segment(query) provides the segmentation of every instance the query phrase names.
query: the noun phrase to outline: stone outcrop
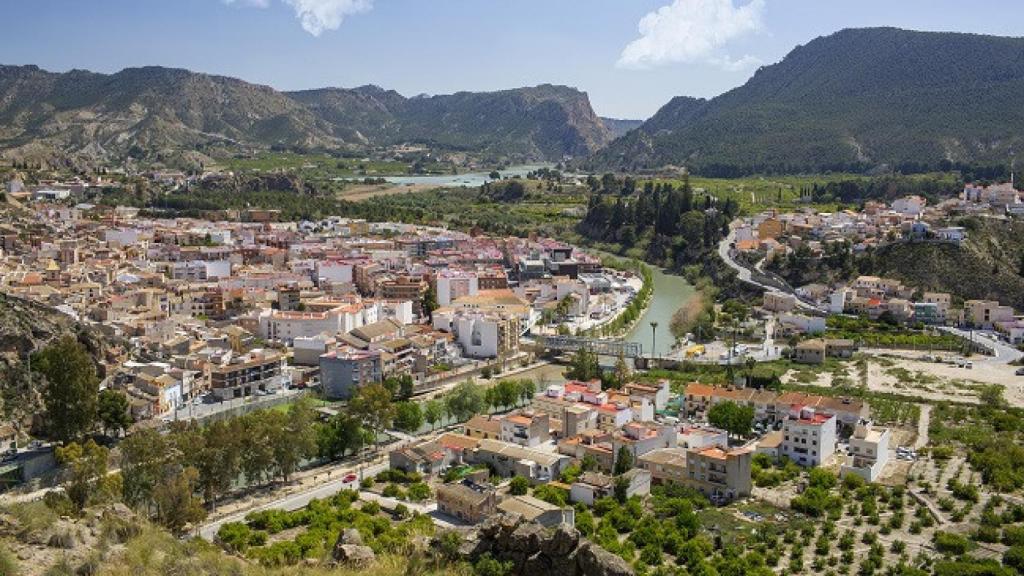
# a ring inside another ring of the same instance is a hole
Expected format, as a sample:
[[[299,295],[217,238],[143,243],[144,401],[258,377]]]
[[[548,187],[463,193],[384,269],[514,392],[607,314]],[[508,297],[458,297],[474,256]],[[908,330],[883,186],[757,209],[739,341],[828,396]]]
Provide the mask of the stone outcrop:
[[[461,532],[462,542],[457,553],[463,558],[472,562],[487,553],[502,561],[513,562],[513,574],[524,576],[631,576],[633,572],[630,566],[619,557],[582,538],[576,529],[563,525],[553,528],[546,528],[538,524],[526,521],[517,515],[499,514],[489,518],[477,527]],[[434,547],[440,542],[435,539]]]
[[[359,568],[369,566],[375,559],[375,555],[373,551],[370,547],[364,545],[364,542],[358,530],[349,528],[342,531],[339,536],[333,550],[332,557],[336,563]]]

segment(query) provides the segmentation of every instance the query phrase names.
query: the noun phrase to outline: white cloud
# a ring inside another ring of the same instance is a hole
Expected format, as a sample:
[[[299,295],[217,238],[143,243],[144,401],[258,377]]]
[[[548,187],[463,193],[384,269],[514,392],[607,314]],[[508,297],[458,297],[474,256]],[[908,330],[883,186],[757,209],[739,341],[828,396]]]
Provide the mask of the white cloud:
[[[743,6],[734,6],[734,0],[674,0],[673,2],[645,15],[639,22],[640,37],[628,44],[622,52],[617,65],[624,68],[649,68],[669,63],[705,63],[729,70],[739,70],[759,64],[759,59],[749,55],[734,59],[723,52],[724,46],[733,40],[761,29],[765,0],[751,0]]]
[[[288,4],[292,6],[304,29],[314,36],[318,36],[326,30],[336,30],[341,24],[346,16],[370,10],[372,6],[372,0],[283,0]]]
[[[293,8],[298,19],[305,30],[314,36],[319,36],[325,31],[338,29],[346,17],[350,15],[368,11],[372,8],[373,0],[282,0],[283,3]],[[269,5],[270,0],[222,0],[227,5],[236,4],[264,8]]]

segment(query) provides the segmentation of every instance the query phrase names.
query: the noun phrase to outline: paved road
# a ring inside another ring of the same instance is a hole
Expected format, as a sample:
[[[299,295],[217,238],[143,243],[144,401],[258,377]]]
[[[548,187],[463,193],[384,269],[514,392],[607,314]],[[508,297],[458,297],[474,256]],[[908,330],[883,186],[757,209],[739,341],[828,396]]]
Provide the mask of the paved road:
[[[1008,364],[1024,357],[1024,353],[1014,347],[983,331],[974,331],[973,336],[974,342],[980,344],[993,352],[992,356],[984,357],[976,361],[1000,364]],[[972,337],[971,331],[961,329],[953,327],[939,327],[940,330],[968,339]]]
[[[274,501],[253,507],[222,518],[202,526],[199,531],[200,535],[207,540],[212,540],[222,525],[226,523],[242,521],[248,513],[272,509],[278,509],[288,511],[293,511],[306,507],[313,499],[324,499],[332,497],[343,489],[358,487],[358,481],[348,484],[344,483],[344,476],[350,473],[358,473],[356,469],[338,471],[334,479],[323,483],[303,492],[283,497]],[[388,464],[384,461],[373,464],[363,469],[363,476],[370,476],[375,475],[387,468]]]
[[[728,267],[736,271],[738,279],[766,291],[783,291],[792,294],[796,299],[796,306],[801,310],[818,313],[825,313],[826,311],[803,300],[791,289],[781,290],[776,286],[763,283],[754,278],[750,269],[735,260],[732,253],[732,247],[736,240],[735,226],[739,221],[731,223],[729,234],[718,244],[718,254]]]

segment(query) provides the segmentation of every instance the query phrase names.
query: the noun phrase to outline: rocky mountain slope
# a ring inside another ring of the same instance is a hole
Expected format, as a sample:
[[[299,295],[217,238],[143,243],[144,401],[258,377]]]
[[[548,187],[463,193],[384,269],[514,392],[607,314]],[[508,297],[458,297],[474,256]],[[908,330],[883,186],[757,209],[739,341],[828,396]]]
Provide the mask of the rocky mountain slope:
[[[183,150],[202,152],[220,146],[271,147],[332,149],[419,142],[475,152],[506,154],[537,160],[559,160],[565,156],[586,156],[611,141],[611,135],[592,110],[586,94],[570,88],[548,85],[486,93],[464,92],[450,95],[410,98],[373,86],[350,89],[327,89],[285,93],[232,78],[157,67],[131,68],[109,75],[77,70],[56,74],[31,66],[0,66],[0,146],[9,157],[20,158],[54,155],[105,158],[170,156]]]
[[[482,93],[464,92],[448,95],[405,98],[395,92],[371,86],[352,89],[327,89],[288,93],[290,97],[304,104],[321,118],[335,126],[335,136],[363,139],[366,143],[393,144],[405,142],[425,143],[454,149],[555,160],[567,156],[586,156],[610,142],[611,134],[594,112],[585,93],[563,86],[541,85],[535,87]]]
[[[1024,144],[1024,107],[1020,106],[1024,85],[1024,39],[953,33],[919,32],[890,28],[847,29],[794,48],[780,63],[760,68],[746,84],[710,100],[680,97],[672,100],[640,128],[619,139],[595,156],[591,164],[601,168],[652,169],[668,165],[683,166],[708,174],[730,175],[754,172],[846,170],[916,163],[935,168],[943,161],[973,163],[1003,163]]]

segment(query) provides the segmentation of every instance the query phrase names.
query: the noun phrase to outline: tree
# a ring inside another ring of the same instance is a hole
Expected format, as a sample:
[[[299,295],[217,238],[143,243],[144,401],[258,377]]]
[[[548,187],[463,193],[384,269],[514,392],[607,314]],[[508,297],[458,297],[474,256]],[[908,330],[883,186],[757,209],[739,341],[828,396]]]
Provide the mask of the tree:
[[[91,439],[83,444],[72,442],[66,446],[57,448],[55,454],[57,462],[64,467],[67,478],[65,489],[66,494],[79,511],[83,509],[94,496],[97,490],[97,485],[107,474],[109,450],[97,444]]]
[[[527,494],[529,483],[525,477],[520,476],[516,476],[512,478],[510,485],[509,493],[514,496],[519,496]]]
[[[451,390],[445,398],[446,405],[448,409],[449,414],[459,421],[464,421],[483,410],[484,406],[484,394],[480,387],[471,381],[464,381]]]
[[[290,406],[279,433],[273,438],[274,453],[277,470],[283,481],[288,482],[291,476],[298,468],[302,461],[315,455],[317,447],[316,432],[313,426],[315,419],[314,411],[306,400],[302,399]]]
[[[629,471],[633,466],[633,453],[625,446],[621,446],[618,451],[614,466],[614,474],[619,475]]]
[[[630,484],[629,479],[624,476],[619,476],[615,478],[613,488],[615,499],[620,503],[624,504],[628,497],[628,491]]]
[[[523,403],[527,403],[533,398],[536,393],[536,384],[531,380],[527,379],[519,380],[520,390],[520,397]]]
[[[436,399],[428,400],[424,407],[423,414],[425,421],[430,424],[432,431],[436,424],[442,420],[444,408],[442,402]]]
[[[118,435],[131,425],[132,421],[129,411],[130,404],[126,394],[118,390],[105,389],[99,393],[98,402],[98,413],[99,419],[103,426],[104,433],[109,435],[110,431],[114,431]]]
[[[585,472],[589,471],[593,471],[597,469],[598,464],[596,458],[591,454],[586,454],[581,462],[581,470]]]
[[[33,361],[33,368],[47,379],[43,392],[49,430],[52,437],[62,442],[67,442],[79,438],[91,429],[96,419],[99,382],[92,359],[82,344],[70,336],[64,336],[37,354]]]
[[[599,378],[600,374],[600,368],[597,355],[585,348],[580,348],[573,357],[570,368],[566,373],[566,377],[581,381],[587,381]]]
[[[155,488],[154,495],[157,511],[157,519],[161,524],[172,532],[180,535],[187,525],[200,521],[206,517],[206,513],[200,501],[195,495],[195,489],[198,482],[199,473],[194,467],[186,467],[162,479]]]
[[[242,434],[246,441],[240,455],[240,468],[248,483],[252,485],[260,485],[272,477],[274,469],[274,423],[270,419],[278,420],[266,411],[257,411],[241,417],[241,426]]]
[[[421,299],[421,309],[422,315],[432,322],[432,313],[438,308],[437,295],[436,290],[431,282],[428,285]]]
[[[155,429],[147,428],[130,435],[119,444],[121,456],[120,466],[123,483],[122,489],[124,501],[131,506],[137,507],[142,506],[148,510],[153,504],[153,495],[155,487],[164,476],[164,470],[167,463],[176,459],[178,454],[172,453],[173,447],[167,439]]]
[[[396,413],[394,421],[394,426],[399,430],[412,433],[418,430],[423,424],[424,418],[418,403],[414,402],[400,402],[395,405],[396,409]]]
[[[217,498],[229,489],[240,472],[242,433],[241,423],[237,419],[228,421],[222,420],[215,421],[191,436],[198,440],[194,445],[183,447],[182,454],[186,455],[183,465],[190,465],[198,470],[198,486],[202,491],[206,500],[211,506],[215,506]]]
[[[350,412],[361,420],[369,432],[376,438],[382,432],[392,425],[395,415],[395,408],[392,402],[391,393],[381,384],[372,384],[361,387],[351,401],[349,406]]]
[[[403,374],[399,379],[399,398],[406,400],[410,399],[414,393],[414,381],[411,375],[407,374]]]
[[[327,423],[320,425],[317,431],[318,450],[321,457],[331,460],[342,457],[347,453],[357,451],[363,446],[363,432],[361,423],[358,419],[346,414],[338,414],[330,419]]]
[[[726,431],[730,434],[741,437],[750,433],[754,417],[754,411],[752,407],[738,405],[730,401],[725,401],[713,405],[708,411],[708,421],[713,425]]]

